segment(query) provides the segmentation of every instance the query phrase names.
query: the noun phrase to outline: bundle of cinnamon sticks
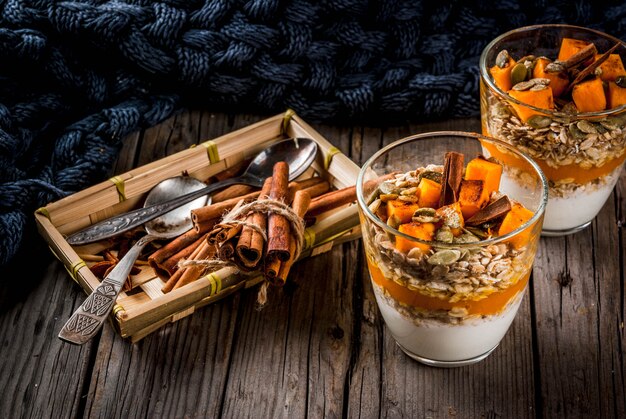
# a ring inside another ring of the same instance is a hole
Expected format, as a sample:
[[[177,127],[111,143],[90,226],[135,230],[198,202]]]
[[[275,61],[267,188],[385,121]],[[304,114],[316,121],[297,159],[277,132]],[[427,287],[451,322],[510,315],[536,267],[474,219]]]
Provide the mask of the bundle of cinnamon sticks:
[[[285,283],[290,270],[299,253],[298,230],[294,231],[294,216],[302,222],[306,219],[306,225],[314,223],[316,217],[325,212],[356,200],[355,186],[329,192],[330,186],[326,180],[316,177],[297,182],[288,182],[289,167],[285,162],[279,162],[274,165],[273,175],[265,181],[261,190],[254,190],[250,187],[239,185],[233,186],[213,196],[211,205],[192,211],[194,228],[163,246],[149,257],[150,264],[161,279],[166,282],[161,291],[166,293],[183,286],[198,279],[208,271],[220,267],[219,263],[208,263],[207,260],[235,264],[240,271],[261,271],[269,283],[280,286]],[[254,210],[240,214],[236,220],[229,220],[225,214],[233,214],[254,201]],[[277,202],[283,205],[274,211]],[[184,266],[179,266],[185,260]]]

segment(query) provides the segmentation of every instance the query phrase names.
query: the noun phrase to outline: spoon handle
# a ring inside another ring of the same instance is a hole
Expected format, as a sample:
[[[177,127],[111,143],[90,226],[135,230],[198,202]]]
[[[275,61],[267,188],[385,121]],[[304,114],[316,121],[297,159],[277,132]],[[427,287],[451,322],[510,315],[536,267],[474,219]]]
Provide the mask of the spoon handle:
[[[141,208],[112,217],[92,225],[67,237],[67,242],[71,245],[80,245],[112,237],[142,225],[147,222],[200,197],[211,193],[217,190],[230,185],[241,183],[250,183],[246,177],[242,176],[241,177],[229,178],[219,182],[214,183],[202,189],[186,194],[165,202]]]
[[[97,334],[108,316],[138,256],[146,244],[157,238],[157,236],[147,235],[139,239],[136,243],[92,292],[66,323],[61,330],[58,337],[73,344],[84,344]]]

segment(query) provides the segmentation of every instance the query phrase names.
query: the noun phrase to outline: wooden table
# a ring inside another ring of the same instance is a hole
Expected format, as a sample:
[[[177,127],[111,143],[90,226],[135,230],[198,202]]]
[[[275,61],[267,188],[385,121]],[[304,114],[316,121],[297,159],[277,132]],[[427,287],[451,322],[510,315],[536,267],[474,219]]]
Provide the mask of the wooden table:
[[[3,272],[0,290],[0,417],[292,417],[457,417],[461,418],[566,417],[626,417],[624,313],[624,219],[626,211],[626,175],[622,175],[620,183],[590,228],[569,237],[542,238],[529,290],[513,325],[497,350],[482,363],[455,369],[437,369],[421,365],[404,355],[393,341],[376,307],[360,241],[344,244],[295,266],[292,283],[262,311],[255,310],[256,289],[241,292],[164,328],[133,345],[119,337],[108,324],[93,342],[79,347],[58,340],[58,331],[85,297],[60,264],[42,249],[43,239],[32,245],[35,250],[20,272]],[[119,173],[260,120],[266,116],[222,115],[190,110],[128,138],[113,171]],[[354,126],[338,127],[311,124],[359,165],[382,146],[408,134],[443,129],[479,131],[478,118],[381,128]]]

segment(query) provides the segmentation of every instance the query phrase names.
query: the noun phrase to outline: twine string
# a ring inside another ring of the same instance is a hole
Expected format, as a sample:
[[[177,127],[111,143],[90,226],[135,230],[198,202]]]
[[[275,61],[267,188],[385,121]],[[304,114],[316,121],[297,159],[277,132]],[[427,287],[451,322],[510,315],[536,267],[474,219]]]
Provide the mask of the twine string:
[[[281,201],[267,198],[251,202],[234,208],[223,216],[220,224],[225,225],[241,225],[249,227],[260,234],[265,242],[269,241],[267,235],[258,225],[244,221],[250,213],[257,212],[262,212],[278,214],[283,216],[288,220],[296,240],[296,248],[293,257],[295,261],[299,257],[302,250],[305,238],[305,222],[288,205]],[[214,267],[237,266],[233,261],[212,258],[203,260],[185,260],[179,262],[179,267],[198,266]]]

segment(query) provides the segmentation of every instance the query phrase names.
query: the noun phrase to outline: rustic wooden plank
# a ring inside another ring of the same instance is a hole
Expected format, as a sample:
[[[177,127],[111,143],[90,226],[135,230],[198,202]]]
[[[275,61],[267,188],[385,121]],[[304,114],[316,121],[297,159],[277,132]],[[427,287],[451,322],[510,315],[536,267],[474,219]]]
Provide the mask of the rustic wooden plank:
[[[615,203],[611,197],[591,227],[577,234],[560,238],[543,238],[540,246],[534,284],[537,325],[539,370],[541,377],[542,411],[546,417],[562,416],[575,417],[593,414],[604,416],[623,416],[624,411],[623,356],[623,331],[619,329],[623,318],[623,271],[619,257],[620,250],[615,215]],[[561,383],[558,387],[550,383]]]
[[[82,300],[76,298],[80,288],[68,279],[68,274],[59,262],[43,264],[44,269],[33,268],[28,276],[22,271],[3,271],[3,279],[14,278],[2,284],[1,294],[0,334],[2,338],[2,355],[0,359],[0,385],[3,390],[0,399],[0,417],[44,417],[67,418],[80,416],[82,399],[89,378],[91,358],[97,347],[97,341],[79,347],[63,342],[57,338],[58,332]],[[30,267],[34,261],[28,261]]]
[[[346,411],[346,416],[353,418],[368,418],[380,416],[381,396],[381,387],[383,371],[381,361],[384,323],[378,309],[362,248],[362,242],[353,242],[351,252],[357,252],[356,257],[352,258],[352,263],[356,264],[358,277],[354,282],[356,296],[355,300],[354,333],[354,340],[350,365],[346,379],[347,392]]]
[[[598,388],[600,408],[598,412],[600,417],[626,417],[625,376],[626,371],[623,362],[626,342],[623,337],[624,305],[624,281],[622,251],[623,241],[620,241],[620,232],[618,228],[619,214],[624,214],[626,204],[623,199],[618,199],[616,190],[601,210],[593,224],[593,230],[594,265],[595,270],[594,281],[598,296],[598,302],[596,306],[598,320],[597,327],[598,339],[595,343],[598,356]],[[622,171],[621,182],[622,187],[626,176]],[[589,251],[583,247],[582,251]]]
[[[86,404],[85,417],[212,417],[219,411],[230,359],[239,296],[237,295],[205,308],[178,322],[163,328],[134,345],[120,338],[109,328],[103,333],[93,373]]]
[[[255,309],[257,290],[248,290],[242,297],[242,315],[225,394],[223,416],[228,417],[301,417],[342,416],[344,379],[350,353],[352,314],[353,273],[346,272],[342,247],[336,247],[331,251],[297,263],[291,273],[290,280],[284,289],[276,290],[270,289],[268,304],[260,312]]]

